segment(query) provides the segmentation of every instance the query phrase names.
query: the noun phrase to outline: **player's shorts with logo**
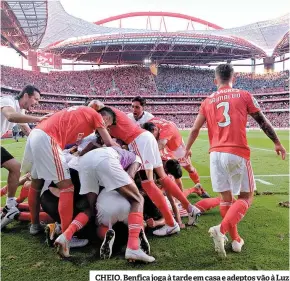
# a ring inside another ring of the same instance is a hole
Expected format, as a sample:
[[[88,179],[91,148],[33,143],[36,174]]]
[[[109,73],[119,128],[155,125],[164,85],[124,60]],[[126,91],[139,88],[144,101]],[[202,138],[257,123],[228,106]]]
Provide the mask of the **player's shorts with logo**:
[[[256,188],[256,186],[250,160],[246,160],[245,158],[229,153],[221,152],[210,152],[210,172],[213,191],[218,192],[222,192],[231,190],[234,195],[238,195],[242,192],[253,192]]]
[[[140,169],[143,170],[152,170],[155,168],[162,167],[162,162],[158,146],[158,144],[154,136],[150,132],[146,131],[141,134],[133,141],[128,145],[129,150],[133,152],[141,158],[143,164],[142,165]]]
[[[31,131],[31,132],[27,140],[21,170],[23,173],[29,172],[31,173],[31,177],[35,179],[42,179],[56,183],[57,183],[66,179],[70,179],[69,167],[68,166],[63,152],[59,145],[47,134],[43,131],[39,129],[35,129]]]

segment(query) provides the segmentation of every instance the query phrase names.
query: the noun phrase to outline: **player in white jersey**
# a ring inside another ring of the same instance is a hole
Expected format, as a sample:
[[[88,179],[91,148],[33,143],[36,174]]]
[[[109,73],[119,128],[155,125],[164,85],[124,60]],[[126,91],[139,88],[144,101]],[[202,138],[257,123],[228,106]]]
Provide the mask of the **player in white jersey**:
[[[125,256],[126,260],[137,260],[147,262],[152,262],[156,259],[148,255],[150,247],[145,235],[143,228],[143,206],[144,200],[133,180],[130,176],[130,172],[125,170],[130,169],[131,165],[138,161],[137,170],[143,161],[133,153],[115,146],[112,147],[104,147],[92,150],[80,158],[79,165],[79,174],[81,186],[80,190],[80,194],[87,194],[91,209],[95,208],[93,203],[100,190],[100,186],[105,187],[105,192],[116,191],[126,198],[130,204],[130,207],[128,217],[128,227],[129,231],[128,240]],[[100,251],[101,252],[101,256],[110,258],[111,252],[111,244],[114,239],[114,232],[109,230],[108,230]],[[146,241],[148,251],[143,251],[139,244],[139,238],[140,236],[144,237],[144,241]]]
[[[35,87],[31,85],[27,85],[16,97],[10,96],[5,96],[1,97],[1,137],[9,130],[12,129],[15,124],[19,124],[22,131],[25,135],[29,135],[30,131],[31,131],[27,123],[33,123],[38,122],[47,117],[40,117],[25,115],[25,110],[30,110],[34,105],[38,104],[40,97],[40,91]],[[14,216],[18,214],[19,210],[16,208],[17,203],[14,197],[19,184],[20,172],[20,164],[6,149],[1,146],[1,168],[4,168],[8,170],[7,187],[8,192],[7,197],[6,204],[1,215],[1,229],[13,220]]]
[[[129,113],[127,116],[134,122],[140,125],[140,126],[147,122],[154,117],[152,114],[146,111],[144,111],[144,108],[146,104],[146,100],[140,96],[136,96],[132,101],[132,113]]]

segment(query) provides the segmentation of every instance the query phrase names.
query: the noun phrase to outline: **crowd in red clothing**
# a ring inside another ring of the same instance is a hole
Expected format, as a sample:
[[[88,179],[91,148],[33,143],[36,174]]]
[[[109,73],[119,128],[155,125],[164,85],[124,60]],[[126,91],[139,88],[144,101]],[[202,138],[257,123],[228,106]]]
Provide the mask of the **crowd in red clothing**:
[[[118,67],[86,71],[64,71],[60,72],[52,71],[49,73],[40,73],[3,66],[1,68],[1,85],[18,89],[22,89],[26,84],[32,84],[40,88],[43,92],[65,94],[63,95],[73,94],[84,95],[88,96],[93,95],[112,95],[125,96],[171,94],[206,94],[216,90],[214,83],[213,85],[214,74],[213,70],[201,68],[169,67],[162,66],[158,68],[158,74],[156,77],[151,74],[149,68],[141,66]],[[235,87],[240,88],[254,92],[262,92],[283,90],[289,74],[288,72],[277,72],[279,73],[265,74],[261,75],[249,73],[236,73],[236,78]]]
[[[66,71],[58,72],[52,71],[49,73],[38,73],[14,68],[2,66],[2,77],[1,85],[18,89],[22,89],[26,84],[32,84],[40,88],[43,92],[64,94],[95,95],[129,95],[133,96],[139,94],[149,94],[147,95],[157,94],[154,79],[147,68],[139,67],[125,67],[86,71]]]
[[[175,99],[169,99],[165,102],[159,99],[157,103],[155,100],[153,105],[150,100],[146,106],[146,110],[153,113],[157,113],[170,112],[174,113],[179,112],[188,112],[197,113],[199,109],[200,103],[202,99],[198,101],[193,99],[186,102],[185,101],[177,103]],[[76,102],[73,98],[74,103],[69,103],[70,100],[62,100],[55,97],[51,99],[49,96],[42,96],[42,102],[33,109],[36,110],[38,109],[43,110],[56,111],[74,105],[85,105],[85,100],[78,97]],[[259,103],[262,110],[269,111],[278,109],[282,109],[287,110],[289,107],[289,100],[285,101],[279,101],[279,98],[274,96],[272,99],[275,98],[275,102],[268,102],[267,99],[260,99]],[[125,112],[131,112],[131,102],[127,99],[125,103],[121,98],[122,105],[116,97],[113,102],[109,99],[99,99],[105,103],[110,101],[110,105],[112,105]],[[48,100],[59,101],[57,102],[48,102]],[[3,94],[10,93],[3,91]],[[282,97],[285,98],[285,96]]]
[[[156,115],[177,123],[179,127],[191,127],[194,116],[186,113],[198,113],[199,105],[205,96],[216,89],[213,83],[214,72],[209,69],[178,67],[166,67],[162,66],[158,68],[158,74],[155,78],[150,72],[148,68],[139,66],[109,68],[97,70],[39,73],[2,66],[1,81],[1,86],[6,88],[19,89],[28,84],[33,84],[41,90],[42,94],[40,104],[32,110],[37,114],[42,114],[46,112],[57,111],[73,105],[84,104],[93,98],[97,98],[110,105],[114,105],[127,113],[131,111],[131,96],[148,96],[146,110]],[[236,87],[246,89],[253,93],[266,93],[270,92],[273,94],[255,95],[262,109],[267,111],[276,110],[282,110],[282,113],[267,113],[268,118],[278,127],[287,127],[289,122],[287,110],[289,110],[289,100],[278,100],[288,98],[290,93],[274,94],[272,93],[285,91],[285,82],[288,78],[289,72],[280,72],[263,75],[254,75],[250,73],[236,73]],[[12,94],[8,91],[2,90],[2,94]],[[175,95],[181,96],[181,98],[170,97]],[[276,102],[266,102],[270,99]],[[55,93],[53,95],[44,93]]]

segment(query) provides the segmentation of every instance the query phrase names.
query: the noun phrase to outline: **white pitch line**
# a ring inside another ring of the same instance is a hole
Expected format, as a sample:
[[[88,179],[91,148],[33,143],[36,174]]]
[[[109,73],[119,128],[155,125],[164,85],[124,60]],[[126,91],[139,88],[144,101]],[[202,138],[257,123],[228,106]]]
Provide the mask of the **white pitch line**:
[[[274,185],[271,183],[261,179],[255,178],[256,183],[257,182],[260,182],[261,184],[268,185]]]
[[[290,175],[290,174],[284,174],[268,175],[255,175],[254,173],[254,177],[289,177]],[[201,178],[210,178],[210,176],[198,176]],[[189,179],[191,177],[185,176],[181,178]]]
[[[264,151],[271,152],[275,153],[275,151],[273,150],[261,148],[254,147],[250,147],[251,149]],[[288,155],[290,155],[290,153],[285,153]]]
[[[269,149],[254,147],[250,146],[250,149],[258,150],[270,152],[275,153],[274,148],[273,150]],[[202,139],[198,139],[195,141],[204,141],[208,142],[208,140]],[[288,155],[290,155],[290,153],[285,153]]]

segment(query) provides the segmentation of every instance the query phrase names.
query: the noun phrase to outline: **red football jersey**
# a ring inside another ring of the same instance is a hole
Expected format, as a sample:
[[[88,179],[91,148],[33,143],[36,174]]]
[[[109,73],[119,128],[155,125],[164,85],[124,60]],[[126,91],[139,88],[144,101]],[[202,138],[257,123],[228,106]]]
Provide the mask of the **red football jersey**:
[[[258,103],[254,97],[247,91],[227,87],[223,87],[205,99],[201,105],[199,112],[201,115],[205,116],[207,123],[210,146],[210,152],[214,151],[231,153],[242,157],[246,159],[250,159],[250,150],[248,146],[246,135],[246,127],[248,114],[254,113],[260,111]]]
[[[41,122],[36,128],[44,131],[57,142],[62,149],[68,144],[72,144],[78,141],[94,132],[98,128],[105,128],[105,125],[102,116],[93,109],[89,107],[83,106],[75,106],[68,108],[64,109],[56,113],[47,119]]]
[[[129,144],[136,138],[145,131],[145,130],[141,128],[138,124],[133,122],[125,113],[116,108],[112,107],[109,107],[115,112],[116,116],[116,125],[113,125],[109,127],[109,132],[112,137],[122,140],[124,143]]]
[[[166,120],[161,118],[154,117],[154,118],[148,121],[154,123],[159,129],[159,139],[166,139],[167,141],[166,147],[171,151],[175,151],[182,143],[182,137],[175,123]]]

